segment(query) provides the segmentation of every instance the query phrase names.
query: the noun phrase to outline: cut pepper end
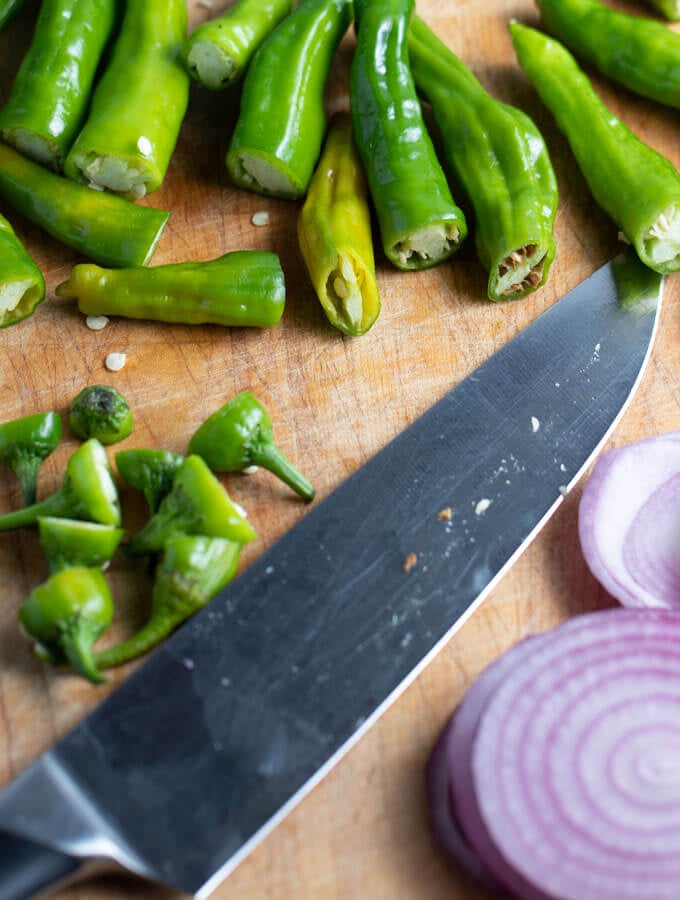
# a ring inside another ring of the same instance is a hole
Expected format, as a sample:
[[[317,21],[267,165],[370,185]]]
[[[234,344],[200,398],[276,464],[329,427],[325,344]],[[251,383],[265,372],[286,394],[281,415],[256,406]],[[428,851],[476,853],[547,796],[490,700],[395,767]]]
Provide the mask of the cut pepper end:
[[[227,167],[235,184],[245,189],[256,193],[288,199],[297,199],[304,195],[306,187],[296,180],[281,161],[273,157],[269,157],[245,150],[241,150],[234,154],[227,154]]]
[[[642,261],[651,268],[662,273],[667,273],[680,269],[680,204],[673,204],[665,209],[647,229],[643,235],[639,252]]]
[[[220,90],[226,87],[235,79],[238,69],[236,62],[211,40],[195,40],[191,45],[186,56],[186,68],[193,79],[205,87],[212,90]]]
[[[548,247],[532,243],[515,249],[505,256],[496,268],[492,269],[489,279],[488,292],[489,299],[496,301],[524,297],[538,288],[545,280],[549,263]]]
[[[155,189],[157,180],[152,169],[139,151],[140,155],[121,156],[93,153],[73,159],[73,163],[80,178],[91,188],[97,190],[104,190],[121,195],[131,200],[140,199]]]
[[[324,308],[331,323],[350,336],[357,336],[363,334],[373,325],[380,311],[380,300],[375,275],[367,270],[350,250],[338,251],[336,266],[330,271],[326,280]]]
[[[386,249],[386,255],[399,269],[424,269],[438,264],[448,258],[457,250],[465,236],[465,232],[459,222],[450,221],[432,223],[405,236]]]
[[[2,139],[24,156],[46,168],[56,172],[62,171],[63,165],[63,159],[61,151],[56,142],[32,130],[21,127],[7,127],[2,130]]]
[[[16,281],[10,281],[0,285],[0,328],[17,322],[31,315],[44,298],[44,287],[36,283],[31,279],[24,279]]]

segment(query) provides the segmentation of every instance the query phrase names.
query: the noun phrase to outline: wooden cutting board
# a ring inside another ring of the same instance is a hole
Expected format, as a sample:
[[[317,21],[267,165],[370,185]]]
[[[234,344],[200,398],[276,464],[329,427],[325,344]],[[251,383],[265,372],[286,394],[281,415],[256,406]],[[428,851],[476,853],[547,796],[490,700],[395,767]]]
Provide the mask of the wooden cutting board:
[[[0,414],[3,420],[51,408],[65,415],[71,400],[85,385],[112,383],[129,399],[137,422],[132,436],[109,452],[126,447],[163,447],[183,454],[197,425],[237,391],[250,388],[270,410],[280,445],[311,479],[322,498],[466,374],[617,251],[617,228],[596,208],[565,142],[516,63],[506,28],[511,16],[535,24],[538,16],[529,0],[420,0],[418,11],[496,96],[529,112],[545,135],[562,191],[556,229],[559,250],[547,286],[528,299],[496,305],[485,300],[486,277],[469,242],[451,263],[423,273],[397,273],[378,252],[378,275],[384,309],[372,331],[358,339],[345,338],[327,324],[307,279],[294,236],[299,205],[240,192],[230,185],[223,162],[238,107],[238,91],[212,94],[196,88],[165,185],[147,201],[172,213],[153,264],[211,258],[233,249],[264,248],[280,254],[288,285],[284,318],[278,327],[263,331],[181,326],[114,320],[101,332],[90,331],[72,303],[55,298],[54,287],[67,277],[78,257],[0,205],[43,269],[49,297],[32,318],[0,333]],[[432,841],[427,825],[423,768],[435,737],[472,679],[495,657],[526,634],[548,628],[568,616],[612,603],[585,569],[576,535],[577,488],[494,592],[426,670],[336,768],[215,892],[217,900],[464,900],[486,896],[446,861]],[[129,675],[132,666],[115,671],[103,688],[42,666],[18,631],[15,610],[47,572],[34,532],[0,535],[0,573],[5,590],[0,615],[0,787],[14,778]],[[618,445],[680,426],[680,281],[667,278],[661,325],[646,377],[609,443]],[[261,537],[243,554],[245,566],[305,514],[306,507],[270,475],[224,477],[231,495],[246,508]],[[604,101],[642,137],[680,166],[676,114],[595,78]],[[146,616],[150,582],[138,568],[117,560],[109,573],[117,605],[116,624],[101,644],[116,642]],[[122,897],[171,898],[172,892],[122,877],[102,879],[58,893],[60,900],[111,900]],[[30,34],[30,13],[0,34],[0,100],[4,101]],[[347,103],[346,80],[353,46],[351,33],[339,51],[329,89],[329,107]],[[41,471],[40,494],[56,488],[76,442],[66,430],[63,444]],[[0,471],[0,510],[16,507],[20,496],[11,474]],[[211,7],[189,0],[191,28],[229,5],[218,0]],[[124,491],[125,524],[135,528],[144,513],[138,499]],[[127,353],[127,365],[117,374],[104,369],[104,357],[113,350]],[[649,14],[643,3],[612,2],[626,12]],[[269,226],[255,227],[250,216],[261,209],[270,212]]]

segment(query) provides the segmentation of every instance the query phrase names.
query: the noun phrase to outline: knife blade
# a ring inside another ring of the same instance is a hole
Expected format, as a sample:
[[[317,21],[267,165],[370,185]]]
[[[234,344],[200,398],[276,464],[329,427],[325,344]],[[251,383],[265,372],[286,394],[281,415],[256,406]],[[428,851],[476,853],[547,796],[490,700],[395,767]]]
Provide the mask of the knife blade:
[[[76,873],[85,862],[111,860],[140,875],[204,899],[357,740],[469,616],[562,500],[616,424],[641,376],[652,346],[663,282],[627,251],[584,281],[509,342],[342,484],[151,656],[137,672],[0,794],[0,900],[19,900]]]

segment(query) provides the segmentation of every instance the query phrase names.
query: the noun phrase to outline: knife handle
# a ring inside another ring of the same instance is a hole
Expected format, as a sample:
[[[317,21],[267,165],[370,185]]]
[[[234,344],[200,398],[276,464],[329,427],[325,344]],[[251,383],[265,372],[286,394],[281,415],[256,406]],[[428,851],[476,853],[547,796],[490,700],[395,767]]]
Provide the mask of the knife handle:
[[[83,866],[83,860],[65,854],[29,840],[0,830],[0,900],[29,900],[49,888],[56,888]]]

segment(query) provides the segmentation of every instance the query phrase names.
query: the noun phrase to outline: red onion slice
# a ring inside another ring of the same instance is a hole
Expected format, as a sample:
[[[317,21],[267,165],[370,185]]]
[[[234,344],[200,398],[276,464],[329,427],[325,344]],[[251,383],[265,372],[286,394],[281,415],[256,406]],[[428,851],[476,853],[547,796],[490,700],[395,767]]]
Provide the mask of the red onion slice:
[[[489,689],[472,734],[456,735],[456,725],[467,701],[459,708],[448,744],[452,783],[461,827],[487,867],[515,896],[575,900],[673,900],[680,895],[680,612],[615,609],[581,616],[510,652]],[[460,794],[462,775],[454,766],[454,751],[469,748],[469,788],[478,812],[478,821]]]
[[[582,550],[589,568],[609,593],[624,605],[635,607],[680,608],[680,430],[608,451],[599,458],[585,487],[579,508],[579,533]]]

